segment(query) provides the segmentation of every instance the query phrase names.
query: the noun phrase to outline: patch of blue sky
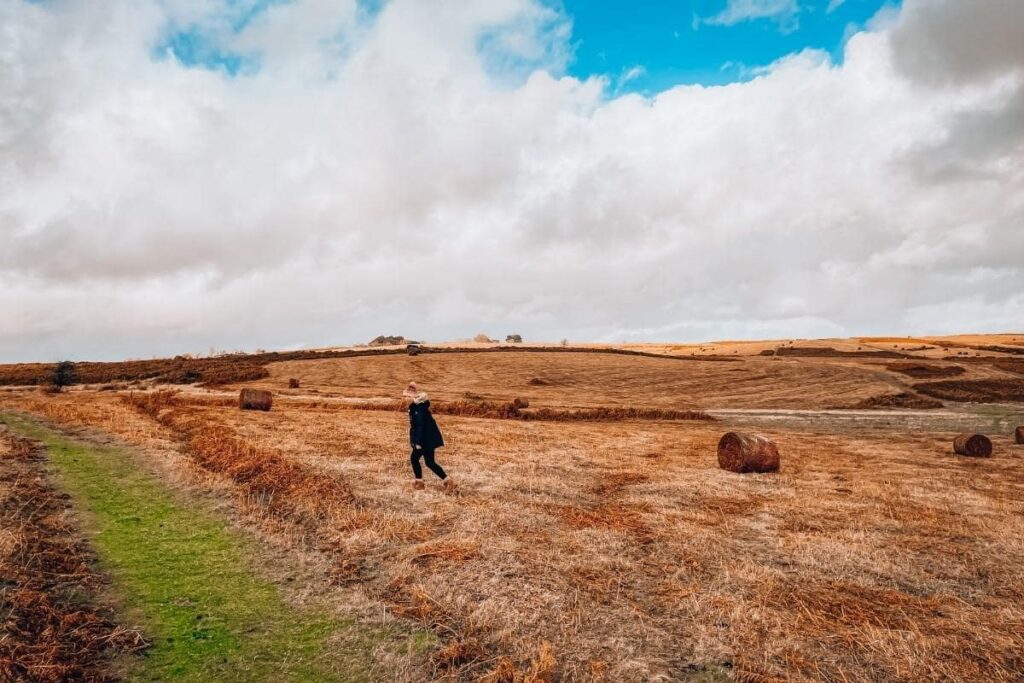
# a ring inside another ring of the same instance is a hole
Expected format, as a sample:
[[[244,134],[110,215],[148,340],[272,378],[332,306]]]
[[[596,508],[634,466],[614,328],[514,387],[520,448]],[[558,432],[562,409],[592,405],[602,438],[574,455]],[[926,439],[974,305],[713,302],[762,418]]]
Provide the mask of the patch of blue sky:
[[[571,24],[560,11],[549,9],[546,15],[535,15],[521,21],[485,28],[477,38],[476,47],[488,74],[497,81],[510,85],[519,84],[537,68],[546,68],[560,72],[564,57],[563,47],[569,39]]]
[[[788,55],[808,49],[827,51],[834,63],[841,63],[846,40],[880,11],[900,6],[897,0],[551,0],[572,19],[573,58],[567,71],[575,77],[607,76],[613,93],[634,92],[649,96],[681,84],[717,85],[749,80],[757,75],[758,69]]]
[[[226,49],[222,44],[224,36],[239,33],[255,19],[279,0],[224,0],[218,12],[212,13],[205,21],[184,26],[169,22],[161,39],[153,49],[154,58],[159,59],[173,58],[184,66],[223,72],[231,76],[259,71],[259,55],[243,54]]]
[[[273,6],[287,4],[295,0],[223,0],[221,10],[209,23],[197,24],[182,27],[169,23],[162,37],[153,50],[153,57],[158,60],[172,57],[184,66],[223,72],[229,76],[248,75],[258,72],[260,68],[260,54],[243,54],[226,49],[223,45],[225,35],[238,34]],[[387,0],[359,0],[358,5],[360,21],[372,22]]]
[[[259,60],[257,55],[244,55],[222,50],[208,32],[197,26],[193,26],[186,29],[177,29],[169,30],[162,41],[154,49],[154,57],[158,59],[173,58],[186,67],[193,67],[222,72],[230,76],[235,76],[241,73],[253,73],[259,70]]]
[[[225,0],[225,13],[232,31],[236,33],[240,32],[254,20],[272,6],[279,4],[285,4],[290,0]]]
[[[845,41],[883,8],[899,7],[900,0],[542,0],[571,22],[571,53],[566,72],[577,77],[604,76],[610,81],[612,94],[631,92],[652,95],[679,84],[717,85],[752,79],[761,68],[787,55],[810,49],[826,51],[835,63],[841,63]],[[286,4],[294,0],[223,0],[222,9],[213,23],[182,26],[170,24],[153,51],[154,59],[174,58],[185,66],[220,71],[232,77],[260,71],[260,55],[236,53],[223,46],[225,36],[239,33],[274,5]],[[481,36],[478,46],[491,74],[514,81],[545,62],[546,55],[526,55],[502,49],[504,34],[519,27],[504,27]],[[360,22],[371,23],[388,0],[359,0]],[[543,31],[557,30],[560,22],[555,18]],[[556,43],[566,37],[551,35]]]

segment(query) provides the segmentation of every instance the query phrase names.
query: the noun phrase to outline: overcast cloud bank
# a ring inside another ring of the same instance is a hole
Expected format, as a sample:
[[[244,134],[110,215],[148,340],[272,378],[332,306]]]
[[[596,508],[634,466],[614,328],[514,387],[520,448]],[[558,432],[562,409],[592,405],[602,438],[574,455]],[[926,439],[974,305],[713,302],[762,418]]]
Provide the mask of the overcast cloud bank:
[[[113,3],[0,1],[0,359],[111,358],[224,348],[278,348],[358,342],[385,332],[434,339],[517,332],[529,339],[666,340],[1024,330],[1024,3],[1014,1],[910,0],[849,40],[841,66],[812,50],[783,59],[749,82],[720,87],[680,86],[651,97],[613,96],[608,81],[562,76],[571,54],[571,20],[532,0],[429,3],[393,0],[371,15],[354,2],[299,0],[254,13],[242,3],[190,0]],[[189,61],[224,64],[219,69],[182,61],[181,44],[195,50]]]

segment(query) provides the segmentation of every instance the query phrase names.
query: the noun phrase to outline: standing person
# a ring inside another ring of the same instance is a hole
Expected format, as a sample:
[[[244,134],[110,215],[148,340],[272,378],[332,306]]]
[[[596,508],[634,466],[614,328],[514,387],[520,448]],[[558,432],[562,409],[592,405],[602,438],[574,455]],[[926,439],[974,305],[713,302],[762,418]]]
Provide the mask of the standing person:
[[[410,459],[415,479],[413,488],[424,489],[420,461],[421,457],[429,469],[441,479],[445,489],[454,490],[454,483],[441,466],[435,462],[434,455],[435,449],[444,446],[442,435],[430,411],[430,404],[427,394],[419,390],[415,382],[410,381],[402,394],[411,400],[408,410],[409,415],[411,452]]]

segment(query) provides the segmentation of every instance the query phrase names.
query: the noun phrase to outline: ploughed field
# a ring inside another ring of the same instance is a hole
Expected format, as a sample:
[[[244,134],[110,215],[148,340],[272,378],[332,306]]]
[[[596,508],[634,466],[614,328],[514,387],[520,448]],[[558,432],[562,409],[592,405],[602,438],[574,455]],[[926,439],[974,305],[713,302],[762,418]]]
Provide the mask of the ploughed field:
[[[431,629],[438,641],[420,662],[402,665],[407,680],[569,681],[746,680],[1022,680],[1024,669],[1024,448],[1013,444],[1012,426],[1024,423],[1023,374],[1011,346],[961,359],[896,349],[894,357],[847,354],[831,345],[835,353],[718,354],[708,358],[662,358],[590,352],[450,353],[270,361],[263,378],[224,387],[166,386],[79,388],[54,396],[31,389],[0,390],[0,408],[38,413],[59,424],[84,424],[117,436],[203,479],[230,502],[238,524],[303,558],[317,558],[314,584],[346,587],[370,615],[384,613]],[[412,490],[406,418],[396,397],[409,379],[430,393],[446,443],[437,456],[459,485],[458,495],[445,494],[427,472],[427,491]],[[783,457],[779,474],[738,475],[718,469],[716,443],[729,430],[752,430],[773,438]],[[705,411],[709,419],[567,419],[574,410],[603,408]],[[992,459],[953,456],[952,439],[963,429],[983,429],[995,445]],[[270,388],[275,400],[270,412],[238,411],[237,390],[243,387]],[[473,404],[503,405],[515,398],[528,399],[529,409],[500,417],[471,417]],[[545,419],[520,419],[547,407]],[[865,351],[885,351],[891,342],[879,342]]]
[[[266,366],[270,377],[250,384],[285,394],[310,398],[395,398],[395,387],[414,379],[430,388],[432,396],[446,400],[478,399],[502,402],[516,396],[528,399],[532,405],[554,407],[640,406],[656,408],[706,409],[771,408],[798,409],[848,408],[902,393],[924,399],[959,388],[963,394],[952,399],[1024,401],[1024,356],[997,355],[936,361],[907,354],[905,359],[876,358],[885,351],[865,351],[863,356],[828,353],[832,347],[795,347],[797,353],[824,349],[826,356],[716,356],[711,359],[681,355],[660,357],[573,352],[503,353],[452,353],[411,356],[401,355],[276,362]],[[300,379],[300,390],[288,390],[290,378]]]

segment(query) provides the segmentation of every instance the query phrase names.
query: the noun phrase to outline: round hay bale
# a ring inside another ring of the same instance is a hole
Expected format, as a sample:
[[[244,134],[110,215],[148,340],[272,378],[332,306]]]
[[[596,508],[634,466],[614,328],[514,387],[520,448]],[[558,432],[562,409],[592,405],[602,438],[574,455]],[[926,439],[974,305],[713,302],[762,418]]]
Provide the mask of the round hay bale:
[[[300,380],[296,378],[290,378],[288,381],[288,387],[291,389],[296,389],[300,388]]]
[[[780,456],[776,445],[766,437],[760,435],[737,432],[728,432],[722,436],[719,442],[717,451],[719,464],[722,469],[738,473],[761,473],[778,471],[780,464]]]
[[[1015,430],[1015,442],[1018,444],[1024,444],[1024,426],[1018,426]]]
[[[992,454],[992,444],[989,438],[981,434],[969,433],[964,433],[957,436],[954,440],[953,444],[955,453],[960,455],[972,457],[990,457]]]
[[[512,406],[517,410],[528,408],[530,404],[528,400],[521,398],[515,398],[512,402]]]
[[[246,388],[240,391],[239,400],[239,407],[243,410],[257,410],[270,411],[272,404],[272,395],[270,391]]]

